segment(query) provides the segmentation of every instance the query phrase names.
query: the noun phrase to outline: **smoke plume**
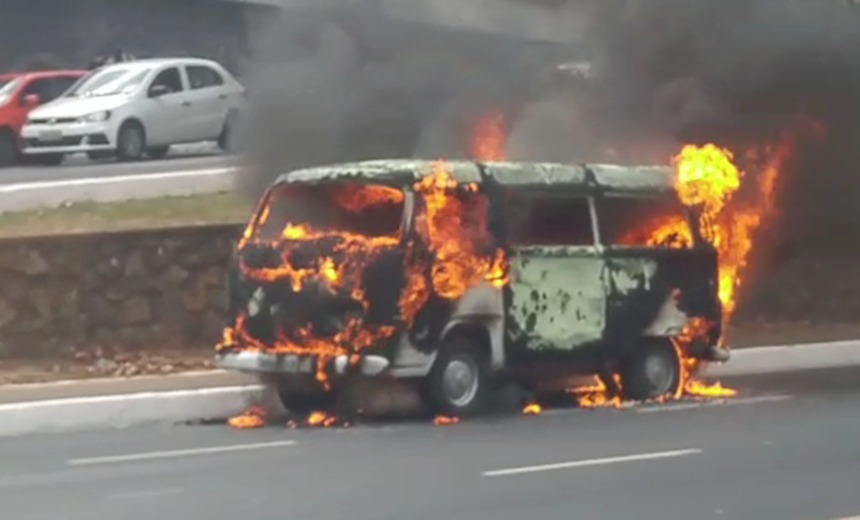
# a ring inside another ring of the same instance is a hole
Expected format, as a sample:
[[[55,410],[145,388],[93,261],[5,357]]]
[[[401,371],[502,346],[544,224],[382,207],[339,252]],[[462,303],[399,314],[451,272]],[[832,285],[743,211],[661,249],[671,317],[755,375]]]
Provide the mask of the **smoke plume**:
[[[813,120],[825,126],[828,138],[816,144],[798,146],[790,172],[784,172],[782,204],[789,228],[818,237],[822,228],[854,227],[860,183],[857,178],[860,101],[860,11],[842,0],[581,0],[533,2],[474,0],[450,4],[440,0],[381,0],[328,9],[291,9],[270,23],[255,63],[248,66],[247,83],[253,104],[245,120],[244,145],[257,173],[245,184],[254,195],[278,173],[315,164],[385,157],[465,157],[471,125],[490,108],[507,112],[511,160],[665,162],[685,142],[715,141],[740,151],[770,142],[777,134]],[[483,22],[489,29],[507,30],[507,34],[439,28],[390,16],[395,4],[416,9],[419,18],[446,12],[453,25]],[[585,57],[592,63],[593,79],[571,78],[557,71],[558,64]],[[542,37],[553,42],[528,41]]]

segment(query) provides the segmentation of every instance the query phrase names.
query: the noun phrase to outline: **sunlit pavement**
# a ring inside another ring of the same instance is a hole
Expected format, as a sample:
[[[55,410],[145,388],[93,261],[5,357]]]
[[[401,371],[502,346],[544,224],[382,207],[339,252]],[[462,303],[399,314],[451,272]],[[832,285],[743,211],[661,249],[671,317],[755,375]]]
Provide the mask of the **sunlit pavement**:
[[[671,518],[828,519],[860,514],[860,442],[860,381],[857,370],[830,370],[816,373],[773,375],[757,380],[738,380],[741,397],[724,403],[681,407],[679,402],[657,407],[593,410],[550,410],[538,416],[500,416],[440,427],[425,421],[389,421],[345,428],[293,430],[279,424],[252,430],[235,430],[223,425],[172,427],[8,439],[0,441],[0,517],[22,519],[150,519],[154,517],[210,520],[244,518],[337,519],[441,519]]]

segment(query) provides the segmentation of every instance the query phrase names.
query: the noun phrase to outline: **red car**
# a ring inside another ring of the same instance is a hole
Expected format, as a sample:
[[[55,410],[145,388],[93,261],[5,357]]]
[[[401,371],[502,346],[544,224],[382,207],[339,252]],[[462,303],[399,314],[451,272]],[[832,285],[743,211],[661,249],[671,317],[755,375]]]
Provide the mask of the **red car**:
[[[88,72],[83,70],[54,70],[50,71],[22,72],[0,75],[0,168],[14,164],[19,157],[18,136],[21,127],[25,122],[29,111],[58,97]]]

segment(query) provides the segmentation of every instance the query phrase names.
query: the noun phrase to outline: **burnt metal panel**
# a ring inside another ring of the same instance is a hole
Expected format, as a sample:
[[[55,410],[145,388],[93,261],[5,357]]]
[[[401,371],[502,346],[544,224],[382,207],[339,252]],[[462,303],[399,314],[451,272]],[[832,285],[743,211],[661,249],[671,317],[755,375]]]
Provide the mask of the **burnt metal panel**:
[[[716,325],[721,319],[719,301],[717,295],[717,266],[714,252],[707,249],[607,248],[605,252],[606,264],[605,290],[608,296],[607,308],[606,339],[621,347],[631,347],[643,336],[670,337],[679,334],[691,317],[701,317]]]
[[[535,247],[515,249],[511,264],[511,297],[509,316],[513,323],[516,333],[529,349],[569,350],[594,342],[602,337],[604,327],[606,298],[602,281],[603,260],[592,247],[563,246],[559,247]]]
[[[581,186],[585,188],[587,181],[586,169],[581,166],[573,164],[569,165],[550,163],[524,163],[502,162],[486,162],[482,164],[487,175],[500,184],[518,186],[550,186],[565,185],[573,187]]]
[[[402,159],[391,159],[327,165],[291,171],[282,175],[277,179],[276,183],[303,184],[337,181],[372,182],[402,185],[416,181],[430,174],[434,166],[434,161]],[[477,165],[471,162],[463,161],[444,161],[445,169],[456,181],[463,183],[477,183],[482,180]]]
[[[595,180],[599,187],[606,190],[627,192],[654,193],[665,192],[674,190],[674,171],[671,167],[657,166],[626,166],[607,164],[590,164],[586,166],[593,175]]]

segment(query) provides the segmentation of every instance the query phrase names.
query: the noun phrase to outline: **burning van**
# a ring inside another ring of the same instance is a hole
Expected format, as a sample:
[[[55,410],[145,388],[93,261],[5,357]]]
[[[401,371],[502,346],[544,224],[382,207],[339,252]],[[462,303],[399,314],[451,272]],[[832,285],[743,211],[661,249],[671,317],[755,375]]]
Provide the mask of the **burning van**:
[[[599,374],[615,380],[626,397],[645,400],[675,393],[682,383],[685,360],[727,360],[728,352],[720,347],[721,327],[717,251],[701,237],[696,212],[679,202],[672,168],[450,161],[386,160],[318,167],[286,173],[267,190],[238,245],[229,280],[229,320],[216,356],[221,367],[259,373],[276,382],[283,405],[299,413],[312,410],[352,378],[395,378],[414,382],[429,406],[439,413],[461,415],[479,412],[493,386],[500,380],[514,380],[529,389],[572,374]]]

